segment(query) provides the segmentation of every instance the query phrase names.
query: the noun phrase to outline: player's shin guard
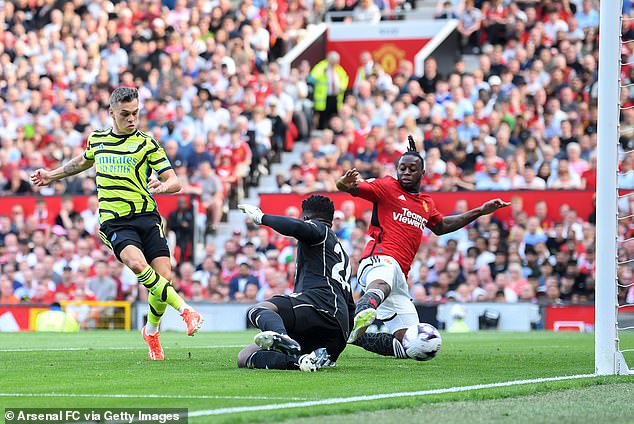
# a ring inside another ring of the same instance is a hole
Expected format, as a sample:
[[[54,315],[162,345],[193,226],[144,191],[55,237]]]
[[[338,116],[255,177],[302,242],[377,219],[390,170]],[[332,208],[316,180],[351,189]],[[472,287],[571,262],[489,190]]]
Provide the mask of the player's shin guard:
[[[165,302],[179,311],[182,305],[183,305],[184,301],[176,292],[169,281],[155,271],[149,264],[141,273],[136,274],[138,281],[146,287],[151,294],[157,297],[160,301]]]
[[[161,317],[164,313],[168,303],[162,301],[159,297],[149,292],[148,299],[148,314],[147,318],[148,326],[146,327],[146,331],[148,335],[153,335],[158,329]]]
[[[370,308],[375,310],[384,300],[385,295],[382,290],[378,289],[369,289],[359,300],[357,304],[356,303],[355,314]]]
[[[247,317],[251,324],[263,331],[273,331],[277,333],[286,335],[287,333],[282,319],[277,313],[265,308],[256,306],[248,310]]]
[[[297,357],[284,354],[280,352],[269,350],[260,350],[253,353],[248,359],[246,363],[246,368],[259,369],[270,369],[291,370],[295,370],[299,369],[298,361]]]
[[[355,340],[352,344],[359,346],[368,351],[385,356],[393,356],[400,359],[404,359],[408,358],[404,348],[399,340],[391,334],[387,333],[366,333]]]

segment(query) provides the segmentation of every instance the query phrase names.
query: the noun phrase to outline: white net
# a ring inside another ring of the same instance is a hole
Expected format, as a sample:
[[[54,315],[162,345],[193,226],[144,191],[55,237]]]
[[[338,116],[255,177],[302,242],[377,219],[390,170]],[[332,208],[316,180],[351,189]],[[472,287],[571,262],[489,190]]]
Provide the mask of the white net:
[[[617,291],[616,295],[617,303],[617,350],[631,367],[634,363],[634,200],[634,39],[630,39],[630,28],[634,26],[634,18],[622,14],[620,18],[621,22],[619,36],[621,56],[619,62],[619,81],[618,158],[617,169],[618,205],[617,252],[616,263]],[[630,374],[634,371],[630,367]]]

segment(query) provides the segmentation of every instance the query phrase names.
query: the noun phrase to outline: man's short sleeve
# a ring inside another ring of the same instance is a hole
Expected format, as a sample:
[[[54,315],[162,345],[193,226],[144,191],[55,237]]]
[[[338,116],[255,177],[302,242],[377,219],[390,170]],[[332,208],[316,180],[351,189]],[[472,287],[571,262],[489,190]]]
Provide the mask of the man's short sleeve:
[[[443,219],[443,215],[440,213],[436,207],[435,203],[431,200],[431,210],[429,216],[429,221],[428,219],[427,227],[433,227],[437,225]]]
[[[148,158],[148,163],[151,168],[156,171],[159,175],[163,172],[167,170],[172,168],[171,164],[164,150],[155,140],[151,140],[154,146],[150,151]]]
[[[379,179],[368,182],[364,180],[358,182],[357,186],[359,191],[354,195],[356,196],[372,202],[374,203],[379,201],[385,191],[384,184],[385,179]]]
[[[85,150],[84,149],[83,155],[85,159],[90,161],[94,161],[94,151],[91,145],[92,139],[92,134],[88,139]]]

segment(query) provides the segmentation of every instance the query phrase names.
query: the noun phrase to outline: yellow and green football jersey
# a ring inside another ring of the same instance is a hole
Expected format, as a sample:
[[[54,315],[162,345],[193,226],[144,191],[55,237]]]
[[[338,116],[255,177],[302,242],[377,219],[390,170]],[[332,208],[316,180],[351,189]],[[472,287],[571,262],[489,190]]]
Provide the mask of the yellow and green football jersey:
[[[100,216],[100,223],[115,218],[127,217],[134,214],[151,212],[157,209],[156,203],[148,189],[148,180],[153,170],[160,174],[172,167],[161,145],[149,135],[138,130],[130,135],[115,135],[111,129],[99,131],[95,131],[89,136],[84,156],[87,160],[94,161]]]

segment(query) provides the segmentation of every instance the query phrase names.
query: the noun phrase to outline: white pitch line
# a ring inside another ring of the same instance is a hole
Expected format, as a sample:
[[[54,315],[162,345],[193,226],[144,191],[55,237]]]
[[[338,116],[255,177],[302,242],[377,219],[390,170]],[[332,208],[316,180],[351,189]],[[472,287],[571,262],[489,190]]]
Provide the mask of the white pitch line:
[[[143,399],[148,398],[171,399],[228,399],[251,400],[305,400],[308,398],[296,397],[281,397],[259,396],[232,396],[210,395],[176,395],[154,394],[88,394],[84,393],[80,394],[60,393],[0,393],[0,397],[75,397],[98,398],[122,398]]]
[[[506,382],[465,386],[409,392],[402,392],[340,398],[331,398],[311,401],[262,405],[234,407],[226,408],[203,410],[190,412],[187,416],[192,417],[228,414],[242,412],[248,412],[285,409],[348,403],[383,399],[432,395],[463,392],[500,387],[504,387],[558,381],[595,377],[594,373],[578,375],[510,381]]]
[[[28,352],[51,351],[85,351],[118,350],[146,350],[148,347],[139,346],[137,347],[70,347],[48,348],[20,348],[0,349],[0,353],[7,352]],[[210,349],[233,348],[243,347],[246,345],[212,345],[208,346],[171,346],[173,347],[165,346],[166,350],[175,349]]]

